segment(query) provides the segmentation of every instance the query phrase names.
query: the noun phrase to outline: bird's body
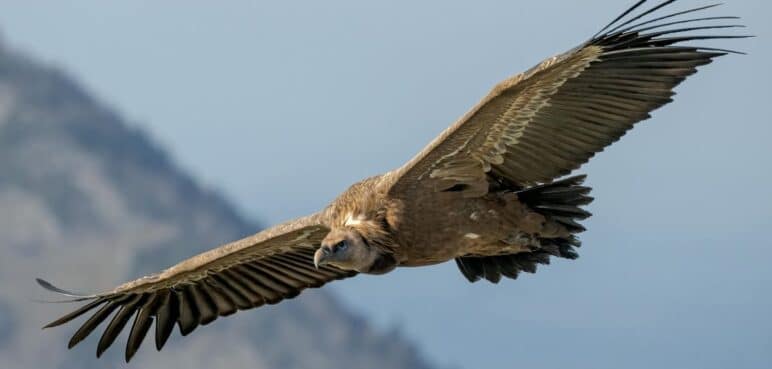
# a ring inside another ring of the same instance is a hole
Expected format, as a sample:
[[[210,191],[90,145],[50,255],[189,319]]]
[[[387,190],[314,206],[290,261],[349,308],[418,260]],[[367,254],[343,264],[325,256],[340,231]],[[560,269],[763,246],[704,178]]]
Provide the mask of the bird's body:
[[[462,274],[471,282],[483,279],[496,283],[503,277],[516,278],[520,272],[535,272],[537,264],[548,264],[550,257],[577,258],[578,234],[586,229],[578,223],[591,215],[582,208],[592,201],[582,175],[561,179],[625,134],[634,124],[648,118],[650,112],[672,101],[673,89],[704,64],[733,51],[682,44],[697,40],[739,38],[744,36],[704,36],[691,32],[740,26],[708,23],[737,17],[710,17],[683,19],[677,18],[714,7],[700,7],[649,19],[644,18],[676,1],[667,0],[634,16],[646,0],[641,0],[585,43],[498,84],[486,97],[406,164],[390,172],[358,182],[317,213],[290,221],[193,257],[156,274],[125,283],[108,292],[85,296],[75,295],[39,280],[45,288],[91,302],[46,326],[58,326],[96,309],[69,341],[70,348],[90,334],[102,322],[113,316],[97,346],[98,357],[112,344],[118,334],[134,316],[126,347],[127,362],[134,354],[154,322],[156,347],[161,350],[176,324],[182,336],[222,316],[295,297],[303,290],[360,273],[385,274],[399,267],[418,267],[454,260]]]
[[[390,173],[369,178],[352,186],[339,197],[323,212],[324,224],[331,229],[341,229],[352,226],[376,229],[388,240],[389,248],[397,266],[422,266],[440,263],[464,256],[492,256],[522,252],[534,246],[529,240],[537,235],[570,236],[569,232],[556,224],[548,223],[546,218],[519,201],[515,192],[502,190],[479,197],[465,197],[457,192],[428,192],[429,196],[411,200],[394,197],[388,193]],[[357,271],[367,273],[368,269]]]

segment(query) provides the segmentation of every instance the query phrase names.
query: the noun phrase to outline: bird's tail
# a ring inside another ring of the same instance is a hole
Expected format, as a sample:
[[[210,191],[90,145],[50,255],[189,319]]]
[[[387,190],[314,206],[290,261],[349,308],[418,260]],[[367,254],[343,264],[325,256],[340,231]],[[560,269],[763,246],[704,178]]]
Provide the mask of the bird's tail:
[[[587,218],[592,214],[581,208],[594,200],[589,195],[591,188],[582,185],[586,175],[580,175],[567,178],[550,183],[525,189],[517,192],[518,199],[537,212],[545,216],[549,222],[553,222],[566,229],[570,235],[554,238],[538,238],[540,247],[532,251],[515,254],[484,257],[464,257],[456,258],[456,262],[463,275],[471,282],[484,278],[494,283],[498,282],[502,276],[515,279],[521,271],[532,273],[536,272],[537,264],[548,264],[551,256],[573,259],[579,257],[574,248],[580,247],[581,243],[575,234],[580,233],[586,229],[578,222]]]
[[[537,212],[547,217],[548,221],[552,221],[563,227],[571,234],[582,232],[586,229],[578,222],[592,216],[589,212],[581,208],[592,202],[593,198],[588,195],[592,188],[582,185],[587,175],[579,175],[542,185],[533,187],[517,192],[518,200]]]

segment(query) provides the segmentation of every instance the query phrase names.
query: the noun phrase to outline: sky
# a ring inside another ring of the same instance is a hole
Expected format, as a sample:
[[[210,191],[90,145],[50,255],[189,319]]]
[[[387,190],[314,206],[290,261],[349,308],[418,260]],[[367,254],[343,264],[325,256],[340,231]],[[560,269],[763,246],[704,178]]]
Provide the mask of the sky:
[[[584,41],[623,10],[632,1],[387,1],[263,2],[235,0],[212,5],[205,1],[42,2],[0,0],[0,33],[12,45],[71,73],[101,100],[168,149],[176,162],[208,186],[222,192],[247,216],[266,225],[316,211],[356,180],[398,167],[479,100],[497,82]],[[746,56],[728,56],[709,66],[677,89],[676,102],[664,108],[577,172],[588,174],[595,199],[578,261],[558,261],[516,281],[467,283],[452,263],[427,268],[399,270],[383,277],[357,277],[331,287],[350,307],[384,329],[400,328],[434,362],[446,367],[473,368],[707,368],[768,368],[772,363],[772,281],[770,228],[772,224],[772,127],[769,116],[772,47],[771,3],[760,0],[730,0],[710,15],[740,15],[755,39],[710,43],[750,53]],[[681,0],[672,9],[704,5],[702,0]]]

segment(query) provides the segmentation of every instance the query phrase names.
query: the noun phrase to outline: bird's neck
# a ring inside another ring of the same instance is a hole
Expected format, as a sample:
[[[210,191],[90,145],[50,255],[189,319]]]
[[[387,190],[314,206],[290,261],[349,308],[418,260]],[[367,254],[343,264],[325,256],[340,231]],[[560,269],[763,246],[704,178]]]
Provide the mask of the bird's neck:
[[[365,274],[378,275],[385,274],[395,269],[398,264],[397,260],[392,253],[380,253],[379,255],[367,270],[361,270],[360,272]]]

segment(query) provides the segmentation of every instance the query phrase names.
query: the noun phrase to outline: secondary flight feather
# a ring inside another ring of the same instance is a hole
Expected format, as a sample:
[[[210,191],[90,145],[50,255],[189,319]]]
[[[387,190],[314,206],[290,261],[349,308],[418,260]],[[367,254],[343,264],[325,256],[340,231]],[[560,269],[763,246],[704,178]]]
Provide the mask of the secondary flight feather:
[[[430,265],[455,260],[462,274],[471,282],[483,279],[496,283],[503,277],[516,278],[520,272],[535,272],[537,264],[548,264],[551,256],[574,259],[580,243],[576,235],[586,229],[579,223],[591,214],[582,208],[591,202],[590,188],[583,185],[584,175],[560,179],[615,141],[654,110],[672,101],[673,89],[703,65],[734,51],[694,45],[704,40],[748,37],[728,34],[706,35],[700,31],[738,28],[743,26],[729,23],[737,17],[700,15],[717,4],[658,15],[676,0],[667,0],[644,10],[647,0],[641,0],[580,46],[545,61],[523,73],[500,82],[485,98],[401,168],[355,183],[321,211],[277,226],[193,257],[156,274],[122,284],[109,292],[80,296],[38,279],[44,288],[88,303],[49,324],[45,328],[62,325],[85,314],[90,315],[69,340],[70,349],[94,331],[101,323],[108,321],[96,349],[100,357],[131,321],[125,352],[126,362],[131,359],[154,324],[155,347],[160,351],[176,325],[183,336],[218,318],[297,296],[303,290],[360,274],[384,274],[398,267]]]

